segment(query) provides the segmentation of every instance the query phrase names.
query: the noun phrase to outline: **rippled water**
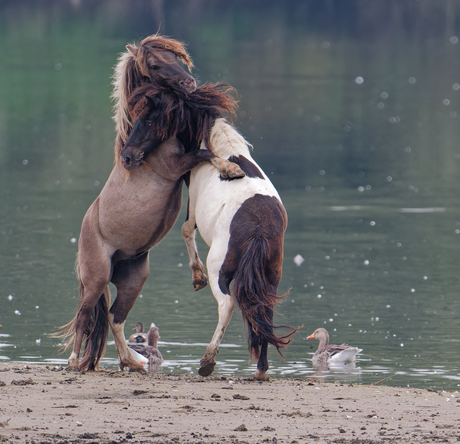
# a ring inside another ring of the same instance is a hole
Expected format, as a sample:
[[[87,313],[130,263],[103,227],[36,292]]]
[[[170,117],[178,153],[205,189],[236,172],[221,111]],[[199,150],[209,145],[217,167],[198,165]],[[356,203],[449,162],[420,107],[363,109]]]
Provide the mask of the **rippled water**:
[[[285,362],[272,349],[270,353],[271,375],[282,377],[318,377],[346,382],[372,383],[390,376],[388,384],[457,389],[460,383],[458,360],[455,353],[460,341],[452,332],[456,330],[459,303],[455,288],[445,283],[458,280],[453,262],[455,255],[452,246],[457,240],[457,222],[460,218],[457,208],[437,194],[432,197],[439,207],[429,206],[408,212],[395,204],[400,200],[382,196],[372,189],[366,194],[360,190],[325,189],[320,187],[307,190],[282,193],[291,220],[286,236],[284,275],[280,291],[291,288],[289,296],[280,307],[278,321],[295,326],[305,325],[285,354]],[[163,372],[196,372],[207,341],[211,338],[217,319],[217,309],[208,288],[197,293],[193,292],[182,239],[177,225],[171,234],[151,255],[152,273],[128,320],[128,329],[140,320],[146,324],[153,321],[159,326],[162,339],[160,345],[165,361]],[[38,276],[34,276],[34,259],[27,256],[33,244],[24,246],[26,259],[16,258],[22,269],[18,278],[27,280],[9,301],[6,293],[1,296],[8,316],[2,316],[4,334],[0,338],[0,359],[64,365],[68,356],[58,354],[57,341],[46,336],[56,327],[72,317],[77,301],[77,290],[71,268],[76,248],[70,233],[57,239],[46,237],[59,260],[46,263],[48,270],[41,285],[37,284]],[[347,342],[363,349],[354,368],[333,369],[330,373],[316,373],[309,361],[314,350],[304,338],[320,325],[326,327],[331,335],[331,342]],[[256,367],[247,362],[248,354],[240,313],[236,310],[219,352],[216,373],[251,375]],[[116,367],[115,349],[112,342],[104,360],[105,365]],[[299,267],[293,260],[299,253],[306,259]],[[429,239],[424,235],[435,226],[438,234]],[[200,253],[205,258],[206,247],[201,244]],[[14,264],[8,268],[14,275]]]
[[[309,15],[298,5],[270,2],[262,17],[250,6],[237,1],[237,8],[225,10],[228,24],[215,28],[219,10],[197,8],[192,21],[177,21],[178,6],[163,6],[167,33],[189,41],[201,81],[229,80],[242,95],[236,124],[255,147],[254,156],[277,186],[289,216],[281,292],[291,292],[279,309],[278,323],[303,327],[285,353],[285,361],[270,348],[270,372],[273,377],[315,377],[344,382],[393,384],[458,390],[460,386],[458,268],[460,232],[459,172],[460,154],[458,51],[454,28],[438,28],[433,24],[417,28],[417,13],[406,23],[392,24],[395,40],[386,36],[384,26],[372,27],[369,36],[362,30],[353,35],[355,17],[333,13],[330,22],[317,21],[321,14]],[[57,340],[47,336],[73,317],[79,295],[73,269],[81,218],[99,192],[112,167],[113,130],[110,118],[109,81],[116,55],[126,43],[158,29],[156,18],[149,22],[142,8],[126,11],[123,2],[112,0],[112,15],[104,14],[110,2],[99,2],[100,9],[55,7],[55,17],[45,8],[22,10],[20,6],[0,6],[3,26],[0,37],[6,55],[0,60],[0,71],[6,80],[0,84],[0,274],[0,360],[64,365],[69,353],[59,354]],[[209,288],[194,293],[179,224],[151,254],[151,275],[128,318],[126,335],[138,321],[159,325],[165,372],[196,372],[217,321],[217,308]],[[321,326],[327,328],[334,343],[346,342],[363,349],[355,366],[318,374],[309,362],[314,351],[305,337]],[[240,313],[236,310],[219,351],[216,373],[253,375]],[[114,343],[109,345],[103,365],[117,367]],[[364,3],[356,2],[355,14],[370,21],[373,16]],[[204,260],[208,248],[200,241],[200,254]],[[298,267],[293,259],[300,254],[305,260]],[[116,26],[122,16],[130,26]]]

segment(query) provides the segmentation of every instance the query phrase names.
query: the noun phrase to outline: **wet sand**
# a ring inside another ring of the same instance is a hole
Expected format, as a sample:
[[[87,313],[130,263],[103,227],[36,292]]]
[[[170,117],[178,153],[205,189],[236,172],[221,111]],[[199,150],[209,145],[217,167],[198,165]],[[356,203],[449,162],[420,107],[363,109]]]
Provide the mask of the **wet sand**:
[[[458,392],[415,389],[384,386],[385,381],[378,385],[344,385],[317,381],[312,379],[274,379],[268,382],[258,382],[251,379],[215,375],[207,378],[191,375],[150,374],[144,375],[108,370],[84,374],[67,373],[62,367],[8,363],[0,363],[0,442],[24,443],[230,443],[381,443],[460,442],[460,396]]]

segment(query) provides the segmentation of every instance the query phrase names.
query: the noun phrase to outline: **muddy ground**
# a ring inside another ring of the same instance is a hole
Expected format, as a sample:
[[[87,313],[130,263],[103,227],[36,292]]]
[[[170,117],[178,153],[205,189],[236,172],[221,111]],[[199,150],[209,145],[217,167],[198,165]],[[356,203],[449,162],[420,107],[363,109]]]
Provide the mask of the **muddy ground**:
[[[369,386],[319,382],[311,379],[276,379],[263,383],[246,378],[213,376],[206,378],[192,375],[132,374],[110,370],[84,374],[67,373],[62,367],[0,363],[0,442],[17,443],[238,443],[391,443],[460,442],[460,393],[452,392],[392,387],[381,385]]]

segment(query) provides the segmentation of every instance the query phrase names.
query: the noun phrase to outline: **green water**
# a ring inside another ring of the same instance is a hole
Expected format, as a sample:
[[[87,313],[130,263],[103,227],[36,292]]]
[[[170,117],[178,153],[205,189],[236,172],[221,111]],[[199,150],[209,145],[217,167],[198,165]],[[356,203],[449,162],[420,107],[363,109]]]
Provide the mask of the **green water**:
[[[459,390],[460,379],[459,346],[458,247],[460,240],[459,182],[460,150],[460,54],[460,2],[402,2],[326,1],[185,2],[60,1],[0,3],[0,306],[0,360],[61,364],[69,357],[58,353],[56,340],[46,336],[73,317],[79,295],[73,269],[81,220],[89,205],[99,193],[112,168],[114,135],[110,100],[112,67],[125,44],[158,31],[186,41],[197,67],[193,74],[201,81],[229,81],[240,93],[240,109],[235,124],[254,146],[254,156],[278,189],[289,214],[283,280],[279,292],[291,291],[279,310],[278,322],[303,327],[285,353],[285,361],[270,349],[270,367],[272,376],[322,377],[342,381],[371,383],[392,375],[385,383]],[[217,322],[217,309],[209,287],[195,294],[179,224],[151,254],[151,275],[128,319],[127,327],[154,321],[160,328],[164,371],[195,372]],[[304,338],[319,326],[327,327],[333,342],[347,342],[363,349],[354,370],[317,375],[309,362],[313,351]],[[240,313],[236,310],[220,349],[216,372],[252,375]],[[116,367],[114,345],[110,345],[104,363]],[[306,260],[298,267],[293,260],[299,253]],[[200,241],[200,254],[204,260],[208,248]]]

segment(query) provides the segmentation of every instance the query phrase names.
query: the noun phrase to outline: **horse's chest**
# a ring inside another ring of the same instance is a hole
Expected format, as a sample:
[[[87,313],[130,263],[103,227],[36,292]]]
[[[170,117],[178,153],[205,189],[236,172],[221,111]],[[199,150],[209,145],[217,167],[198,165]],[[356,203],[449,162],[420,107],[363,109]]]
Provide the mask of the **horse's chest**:
[[[115,190],[108,186],[108,190],[104,189],[100,196],[99,219],[102,236],[117,249],[127,249],[131,250],[148,249],[160,242],[170,230],[176,221],[180,211],[182,196],[182,181],[167,183],[161,181],[151,180],[151,176],[146,176],[143,181],[136,178],[130,177]]]

